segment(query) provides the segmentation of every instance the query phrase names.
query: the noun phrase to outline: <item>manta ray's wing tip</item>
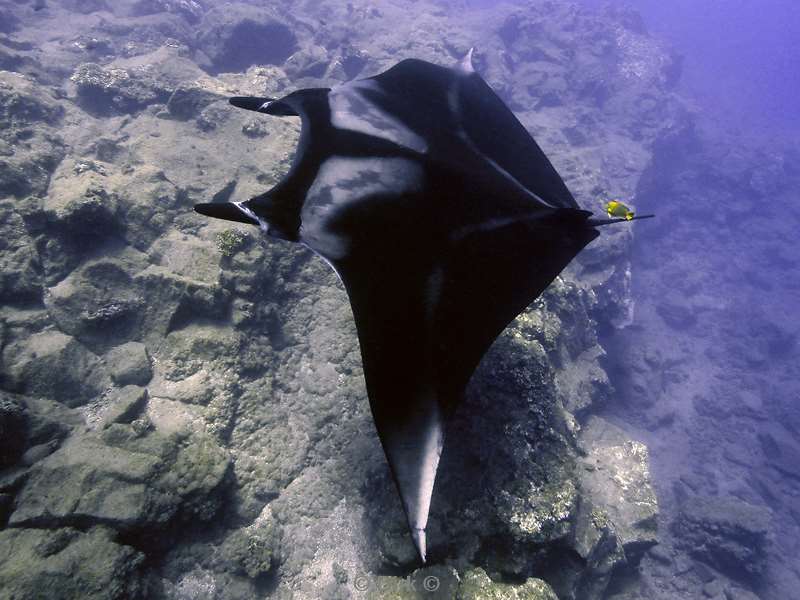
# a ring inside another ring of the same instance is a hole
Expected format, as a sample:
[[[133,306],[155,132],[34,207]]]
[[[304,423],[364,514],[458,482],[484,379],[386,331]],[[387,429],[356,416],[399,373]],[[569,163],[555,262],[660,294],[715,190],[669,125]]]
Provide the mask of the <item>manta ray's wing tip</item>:
[[[229,103],[235,107],[275,116],[300,116],[296,109],[284,100],[287,99],[276,99],[268,97],[258,97],[236,96],[228,99]]]
[[[261,112],[265,111],[269,104],[274,98],[260,97],[255,97],[235,96],[228,99],[230,104],[235,107],[253,111]]]
[[[195,212],[210,217],[253,225],[259,225],[258,221],[241,209],[237,204],[225,202],[226,203],[203,203],[194,205]]]

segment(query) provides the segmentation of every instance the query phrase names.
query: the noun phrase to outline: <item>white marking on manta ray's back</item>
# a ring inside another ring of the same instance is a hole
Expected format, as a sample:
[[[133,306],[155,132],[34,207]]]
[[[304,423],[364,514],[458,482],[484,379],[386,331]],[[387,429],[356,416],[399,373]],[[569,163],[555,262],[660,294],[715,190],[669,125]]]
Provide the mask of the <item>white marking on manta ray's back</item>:
[[[474,73],[474,67],[472,61],[474,51],[474,47],[471,47],[467,52],[458,65],[461,70],[469,74]]]
[[[408,158],[360,158],[336,156],[328,159],[320,166],[316,177],[309,189],[301,213],[300,240],[313,250],[330,261],[344,258],[349,252],[349,239],[344,232],[331,230],[331,221],[341,211],[361,202],[368,202],[380,196],[383,200],[402,199],[402,195],[418,191],[418,183],[422,176],[420,167]],[[382,203],[382,209],[386,209],[386,204]]]
[[[361,80],[334,87],[328,95],[332,125],[337,128],[362,133],[398,144],[420,153],[424,153],[428,150],[425,140],[410,129],[397,118],[376,106],[373,100],[364,96],[365,91],[380,94],[384,94],[379,85],[373,81]]]
[[[507,217],[497,218],[491,219],[478,223],[464,226],[452,232],[449,237],[451,241],[457,241],[474,233],[490,231],[496,229],[502,228],[517,222],[534,220],[540,217],[541,213],[528,213]]]
[[[435,312],[441,298],[444,281],[444,270],[441,264],[436,264],[432,269],[426,280],[425,295],[425,313],[429,329],[433,327],[433,321],[435,316]]]
[[[306,243],[301,241],[301,244],[313,252],[317,256],[321,258],[333,271],[336,275],[343,287],[344,283],[340,273],[339,272],[331,261]]]
[[[537,194],[525,186],[515,177],[489,156],[480,150],[469,136],[461,121],[463,121],[463,116],[461,108],[460,89],[463,77],[479,77],[473,72],[462,73],[461,77],[456,77],[448,90],[448,104],[453,114],[458,115],[460,124],[457,134],[460,139],[477,155],[482,157],[485,161],[489,163],[502,175],[510,181],[521,191],[543,205],[550,208],[558,208],[546,201]]]

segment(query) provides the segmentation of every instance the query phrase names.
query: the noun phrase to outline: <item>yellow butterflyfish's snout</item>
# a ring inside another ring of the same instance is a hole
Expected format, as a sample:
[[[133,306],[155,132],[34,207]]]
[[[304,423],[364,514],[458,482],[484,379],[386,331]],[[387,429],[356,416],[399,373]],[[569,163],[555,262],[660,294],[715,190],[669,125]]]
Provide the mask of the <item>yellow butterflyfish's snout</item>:
[[[624,218],[631,221],[634,217],[634,212],[630,210],[630,208],[624,204],[616,200],[611,200],[605,204],[605,210],[610,218]]]

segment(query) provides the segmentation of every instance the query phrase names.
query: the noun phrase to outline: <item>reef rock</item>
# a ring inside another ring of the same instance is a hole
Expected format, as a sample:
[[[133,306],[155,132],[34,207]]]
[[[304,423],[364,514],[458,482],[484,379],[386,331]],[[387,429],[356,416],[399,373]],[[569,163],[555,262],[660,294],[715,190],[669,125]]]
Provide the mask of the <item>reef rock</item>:
[[[581,429],[580,439],[581,447],[586,453],[582,460],[581,488],[597,510],[606,512],[606,519],[612,523],[628,561],[634,564],[640,559],[644,552],[656,543],[656,524],[658,513],[658,506],[649,471],[648,451],[644,444],[630,440],[622,430],[598,417],[592,417]],[[594,517],[602,521],[599,513],[595,512]]]
[[[130,547],[115,542],[113,532],[103,527],[92,527],[86,532],[71,528],[63,528],[51,531],[38,529],[7,529],[0,532],[0,588],[3,598],[79,598],[89,600],[134,600],[147,597],[147,582],[142,573],[143,554]]]
[[[60,401],[69,406],[78,406],[89,401],[110,386],[110,380],[98,356],[93,353],[72,337],[56,330],[47,330],[16,341],[3,349],[3,375],[9,389],[19,393],[42,396]]]
[[[226,537],[219,550],[220,561],[231,571],[255,579],[268,573],[278,558],[280,537],[277,524],[270,508],[266,507],[260,516],[249,526],[234,530]]]
[[[280,65],[298,49],[298,39],[286,18],[270,7],[260,7],[241,4],[234,4],[223,7],[215,7],[206,13],[200,27],[198,44],[210,63],[205,67],[212,73],[243,71],[253,65]]]
[[[707,563],[734,578],[749,579],[763,575],[766,568],[766,550],[770,542],[771,516],[767,509],[754,506],[735,498],[693,496],[684,501],[678,519],[672,524],[676,541],[692,556]]]
[[[204,7],[203,3],[193,0],[137,0],[130,9],[132,16],[139,16],[150,15],[160,13],[168,13],[177,14],[183,17],[190,23],[197,23],[201,18],[203,13]]]
[[[219,96],[200,87],[195,85],[182,84],[177,87],[171,95],[167,103],[167,109],[172,117],[182,120],[188,120],[196,117],[208,106],[214,102],[220,100]]]
[[[21,74],[2,71],[0,75],[0,159],[0,196],[12,196],[21,197],[31,194],[43,194],[46,190],[50,174],[64,155],[63,143],[53,128],[60,123],[64,110],[55,98],[42,86],[36,84],[32,79]]]
[[[119,385],[146,385],[152,377],[151,363],[144,344],[137,342],[127,342],[110,350],[105,357],[107,367],[114,382]]]
[[[78,101],[85,110],[101,115],[137,112],[152,104],[165,104],[182,83],[195,80],[202,72],[190,61],[171,48],[163,47],[150,53],[124,59],[119,59],[107,65],[101,65],[94,63],[85,63],[78,66],[70,79],[75,86]]]
[[[74,271],[57,285],[49,289],[46,302],[49,311],[61,330],[75,336],[83,342],[101,350],[115,343],[124,342],[137,334],[142,318],[143,302],[123,261],[105,258],[97,261],[93,261]]]
[[[17,509],[10,515],[10,526],[21,527],[32,526],[49,528],[102,523],[118,531],[133,532],[139,535],[156,535],[157,531],[176,519],[208,520],[219,508],[221,488],[228,469],[228,460],[224,452],[210,439],[197,436],[176,435],[166,436],[155,433],[140,435],[141,425],[112,424],[101,436],[83,435],[70,440],[59,450],[34,466],[27,481],[17,497]]]
[[[78,67],[71,77],[71,81],[76,85],[78,98],[82,106],[89,110],[97,112],[107,112],[114,110],[122,113],[133,112],[156,102],[166,102],[168,96],[165,91],[158,89],[153,82],[147,80],[145,74],[131,71],[121,68],[106,68],[94,63],[84,63]]]
[[[23,218],[15,211],[13,203],[0,203],[0,301],[19,305],[33,303],[41,300],[43,291],[40,263],[34,240],[28,235]]]
[[[21,456],[26,444],[28,433],[28,417],[26,408],[11,395],[0,392],[0,469],[14,464]]]
[[[50,126],[58,124],[64,113],[63,109],[52,95],[43,87],[39,85],[34,81],[18,73],[2,72],[0,76],[0,119],[9,129],[3,130],[3,137],[16,132],[37,122],[42,122]]]
[[[581,501],[572,535],[572,546],[587,565],[586,571],[575,584],[580,591],[577,598],[592,598],[601,596],[611,577],[613,569],[624,566],[635,567],[646,550],[657,543],[658,504],[650,479],[647,448],[642,444],[632,441],[620,429],[597,417],[593,417],[581,428],[580,443],[582,451],[580,478]]]
[[[458,600],[559,600],[550,586],[542,580],[530,578],[522,584],[494,583],[483,569],[478,568],[467,572],[463,577],[457,595]]]
[[[144,411],[148,398],[147,389],[134,385],[127,385],[110,393],[106,401],[101,404],[100,409],[97,413],[99,424],[106,428],[116,423],[128,424],[133,422]],[[87,418],[87,424],[91,425],[90,418]]]

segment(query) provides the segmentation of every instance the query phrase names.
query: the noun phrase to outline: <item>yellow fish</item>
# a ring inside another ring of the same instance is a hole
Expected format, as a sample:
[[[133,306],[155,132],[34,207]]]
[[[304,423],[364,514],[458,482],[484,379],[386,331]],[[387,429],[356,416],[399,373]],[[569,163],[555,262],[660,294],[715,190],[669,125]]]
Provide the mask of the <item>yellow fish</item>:
[[[625,218],[627,220],[632,220],[634,217],[634,212],[630,210],[630,208],[624,204],[615,200],[613,200],[606,203],[605,209],[609,217]]]

